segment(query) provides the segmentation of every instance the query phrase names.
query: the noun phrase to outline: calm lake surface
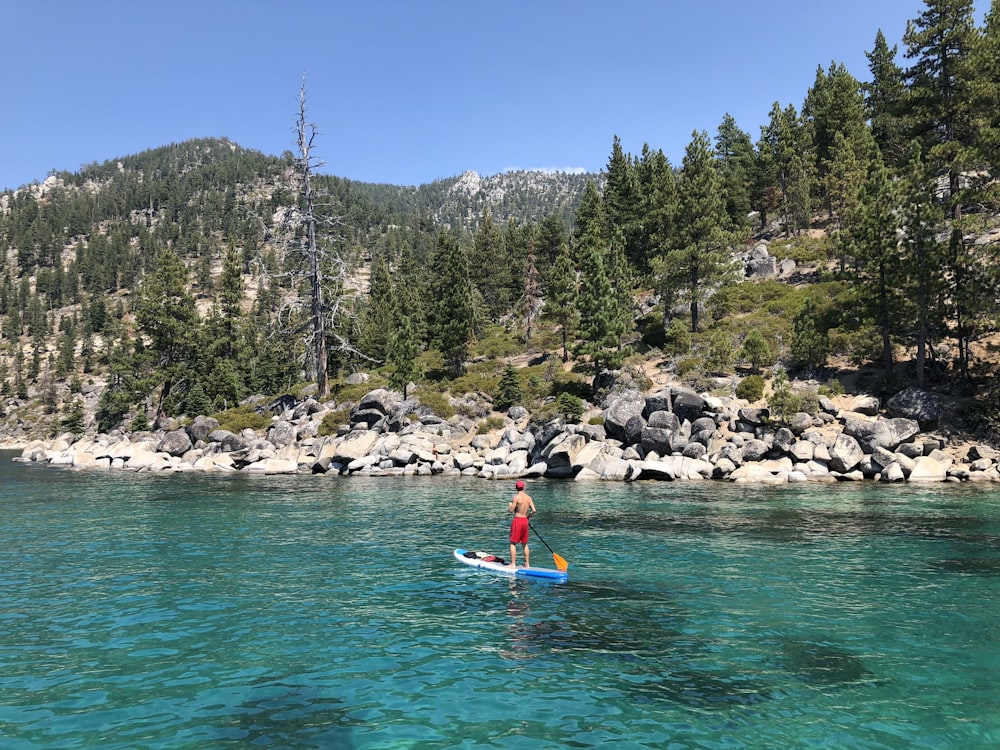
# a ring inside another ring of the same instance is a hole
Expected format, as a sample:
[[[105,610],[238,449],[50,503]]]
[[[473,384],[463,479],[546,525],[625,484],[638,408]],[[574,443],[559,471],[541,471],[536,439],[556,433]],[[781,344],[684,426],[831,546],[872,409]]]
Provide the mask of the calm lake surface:
[[[3,451],[0,458],[0,742],[5,750],[39,748],[996,748],[1000,739],[1000,488],[978,486],[804,485],[754,488],[718,483],[612,483],[528,482],[540,512],[532,524],[571,566],[568,584],[499,578],[456,563],[451,552],[461,546],[506,555],[507,503],[513,484],[476,479],[280,477],[87,473],[17,464]],[[532,536],[533,564],[552,567],[552,555]]]

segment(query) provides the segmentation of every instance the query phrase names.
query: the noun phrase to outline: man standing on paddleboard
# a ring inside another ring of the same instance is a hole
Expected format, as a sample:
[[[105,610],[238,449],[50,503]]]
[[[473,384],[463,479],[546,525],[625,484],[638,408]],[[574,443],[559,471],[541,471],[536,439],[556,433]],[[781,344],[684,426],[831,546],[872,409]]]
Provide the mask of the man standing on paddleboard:
[[[516,544],[522,545],[526,567],[530,567],[530,552],[528,544],[529,528],[528,520],[531,515],[537,512],[532,499],[524,490],[525,485],[522,480],[517,480],[515,485],[516,491],[508,506],[508,511],[513,514],[509,537],[510,547],[511,567],[517,567],[517,555]]]

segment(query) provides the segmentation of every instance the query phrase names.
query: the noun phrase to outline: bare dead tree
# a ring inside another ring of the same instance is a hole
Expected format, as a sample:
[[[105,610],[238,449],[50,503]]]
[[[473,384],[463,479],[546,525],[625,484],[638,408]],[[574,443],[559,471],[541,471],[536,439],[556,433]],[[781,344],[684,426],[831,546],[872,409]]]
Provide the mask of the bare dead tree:
[[[337,326],[351,314],[350,302],[344,293],[348,285],[348,264],[337,248],[344,244],[339,232],[343,224],[334,201],[324,202],[326,195],[314,187],[314,173],[324,163],[314,155],[314,143],[318,132],[315,124],[308,121],[305,82],[304,76],[298,98],[298,109],[295,127],[297,152],[293,157],[289,177],[293,193],[299,198],[298,205],[278,212],[276,226],[269,230],[265,224],[265,243],[275,246],[285,258],[286,273],[280,274],[260,263],[262,286],[287,273],[290,292],[282,299],[275,316],[273,329],[276,335],[307,335],[307,344],[303,364],[308,373],[316,376],[317,398],[324,399],[329,393],[328,357],[331,349],[361,356]],[[300,288],[308,289],[308,294],[299,294]]]
[[[306,232],[306,252],[309,268],[309,281],[311,296],[310,318],[313,338],[313,349],[317,387],[317,397],[321,399],[327,395],[329,387],[327,363],[326,326],[322,266],[317,240],[317,218],[311,179],[313,167],[322,165],[311,155],[316,132],[316,126],[306,121],[306,104],[305,81],[303,77],[299,95],[299,107],[296,129],[298,150],[297,161],[297,171],[301,181],[300,186],[304,207],[303,219]]]

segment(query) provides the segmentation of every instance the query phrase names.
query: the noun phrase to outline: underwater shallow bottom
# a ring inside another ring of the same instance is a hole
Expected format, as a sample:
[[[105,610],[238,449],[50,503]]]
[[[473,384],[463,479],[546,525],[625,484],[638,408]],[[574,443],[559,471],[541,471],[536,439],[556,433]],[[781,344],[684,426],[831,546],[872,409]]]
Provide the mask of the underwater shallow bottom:
[[[5,748],[590,748],[983,748],[1000,746],[1000,492],[991,487],[834,485],[756,488],[718,483],[528,483],[539,511],[532,524],[556,553],[569,561],[570,581],[562,584],[494,576],[455,562],[451,551],[460,546],[506,555],[508,485],[479,479],[282,477],[89,473],[16,464],[0,453],[0,734]],[[550,551],[533,535],[532,565],[553,567]]]

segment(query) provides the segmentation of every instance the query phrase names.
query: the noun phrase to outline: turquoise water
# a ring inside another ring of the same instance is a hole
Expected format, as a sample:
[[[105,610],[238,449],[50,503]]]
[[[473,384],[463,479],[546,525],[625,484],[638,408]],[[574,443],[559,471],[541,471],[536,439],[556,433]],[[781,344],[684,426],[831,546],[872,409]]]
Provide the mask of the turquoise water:
[[[1000,746],[1000,488],[832,485],[754,488],[714,483],[529,483],[540,512],[532,524],[571,567],[566,585],[495,577],[455,563],[451,551],[460,545],[505,554],[507,485],[478,479],[277,477],[84,473],[14,464],[0,453],[0,747],[7,748],[983,748]],[[551,567],[552,555],[533,537],[532,562]]]

